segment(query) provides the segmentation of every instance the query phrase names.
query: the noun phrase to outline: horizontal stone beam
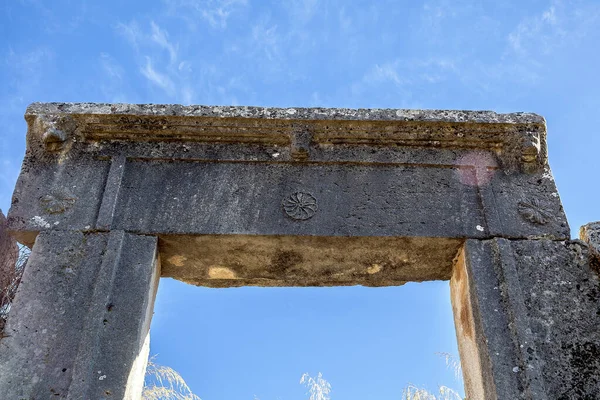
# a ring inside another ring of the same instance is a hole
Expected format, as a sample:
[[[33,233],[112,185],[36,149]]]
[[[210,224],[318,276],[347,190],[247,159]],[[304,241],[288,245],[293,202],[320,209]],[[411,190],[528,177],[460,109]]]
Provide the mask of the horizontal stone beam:
[[[546,158],[546,135],[544,119],[534,114],[498,114],[491,112],[404,110],[373,110],[142,105],[32,103],[25,116],[29,124],[28,148],[9,216],[9,227],[22,242],[31,244],[40,230],[76,230],[91,232],[119,229],[140,234],[167,235],[216,235],[430,237],[464,239],[497,237],[566,239],[571,235]]]
[[[353,285],[374,286],[398,286],[410,281],[449,280],[452,273],[452,261],[463,243],[462,239],[432,238],[357,237],[231,235],[206,235],[198,236],[176,235],[164,235],[159,238],[159,249],[162,261],[162,276],[174,278],[191,284],[212,287],[259,286],[344,286]]]

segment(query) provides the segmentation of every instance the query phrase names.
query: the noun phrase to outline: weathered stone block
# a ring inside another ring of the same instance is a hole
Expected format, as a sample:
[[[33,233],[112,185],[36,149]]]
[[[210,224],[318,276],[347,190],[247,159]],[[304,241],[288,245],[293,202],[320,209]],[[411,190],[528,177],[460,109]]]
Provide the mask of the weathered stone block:
[[[459,347],[468,350],[479,370],[473,369],[466,382],[476,381],[472,389],[467,388],[468,398],[503,399],[600,399],[600,282],[598,276],[590,269],[587,246],[578,241],[524,240],[493,239],[484,241],[468,240],[463,253],[464,261],[457,263],[452,282],[456,325],[462,328],[457,332],[478,332],[476,335],[459,334]],[[472,317],[468,319],[470,308]]]
[[[7,336],[0,341],[0,392],[5,399],[140,399],[147,353],[143,355],[147,338],[159,273],[156,261],[156,238],[115,231],[95,234],[69,231],[47,231],[38,235],[10,313],[5,332]]]
[[[211,235],[232,234],[255,235],[366,236],[482,238],[498,236],[513,238],[545,237],[567,239],[570,231],[546,159],[545,121],[535,114],[498,114],[490,112],[318,109],[276,109],[241,107],[159,106],[153,105],[32,104],[25,115],[29,125],[28,150],[9,216],[10,226],[24,242],[31,242],[39,231],[51,229],[92,231],[118,229],[147,234]],[[298,195],[313,202],[310,213],[301,216],[284,207]]]

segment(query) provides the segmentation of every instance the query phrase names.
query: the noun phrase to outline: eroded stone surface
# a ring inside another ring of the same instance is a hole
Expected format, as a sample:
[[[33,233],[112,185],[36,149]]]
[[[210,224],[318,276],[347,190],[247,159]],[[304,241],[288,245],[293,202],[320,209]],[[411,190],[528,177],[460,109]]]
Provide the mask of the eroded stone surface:
[[[519,113],[501,114],[491,111],[428,110],[388,109],[311,108],[296,107],[292,108],[277,108],[242,106],[210,106],[194,105],[190,106],[157,104],[112,104],[90,103],[33,103],[27,108],[26,115],[50,114],[111,114],[134,115],[188,116],[230,118],[260,118],[293,120],[297,119],[302,120],[388,120],[411,121],[459,122],[482,123],[505,123],[509,124],[522,123],[544,124],[545,120],[541,116],[531,113]]]
[[[590,269],[587,246],[578,241],[559,242],[543,241],[517,241],[511,245],[517,261],[516,265],[530,326],[546,389],[549,399],[565,400],[570,399],[593,399],[600,398],[600,308],[600,278]],[[530,350],[530,343],[524,343],[528,355]]]
[[[9,215],[10,227],[22,242],[32,243],[38,231],[50,229],[92,231],[122,229],[143,234],[250,234],[332,236],[369,236],[481,238],[498,236],[514,238],[569,238],[569,229],[546,158],[546,138],[543,118],[532,114],[498,114],[490,112],[403,110],[296,109],[152,105],[35,104],[29,107],[26,117],[29,124],[28,150]],[[285,202],[299,192],[315,203],[301,215],[286,211]],[[47,131],[65,131],[62,144],[48,147]]]
[[[79,232],[49,231],[38,235],[26,268],[5,329],[6,336],[0,340],[0,391],[3,399],[44,399],[48,398],[75,399],[119,399],[136,400],[140,399],[142,383],[132,370],[143,376],[147,354],[138,359],[138,354],[143,351],[152,314],[153,301],[159,274],[156,264],[156,238],[119,232],[88,234]]]
[[[205,235],[199,236],[165,235],[159,238],[159,247],[162,258],[162,276],[175,278],[191,284],[212,287],[259,286],[337,286],[355,285],[372,286],[392,286],[401,285],[409,281],[449,280],[452,269],[452,260],[463,242],[459,239],[435,238],[355,237],[235,235]]]
[[[508,399],[600,399],[600,305],[600,280],[590,267],[587,247],[580,241],[525,240],[493,239],[484,241],[469,240],[465,246],[466,262],[470,287],[469,302],[474,308],[476,339],[487,398]]]
[[[9,234],[7,230],[6,218],[0,209],[0,291],[6,288],[10,282],[13,275],[18,255],[18,248],[16,242]]]
[[[451,300],[463,375],[464,389],[470,398],[479,399],[494,399],[495,393],[488,383],[493,380],[489,376],[490,366],[488,360],[480,358],[480,352],[481,342],[478,334],[481,330],[480,321],[474,317],[479,317],[479,310],[478,303],[471,294],[470,272],[465,260],[465,250],[463,247],[458,253],[450,282],[451,292]]]

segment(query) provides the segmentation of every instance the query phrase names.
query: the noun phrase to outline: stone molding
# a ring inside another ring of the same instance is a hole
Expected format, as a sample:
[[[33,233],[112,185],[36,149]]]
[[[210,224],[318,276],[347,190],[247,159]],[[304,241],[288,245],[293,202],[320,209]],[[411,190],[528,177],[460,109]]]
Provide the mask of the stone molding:
[[[48,152],[65,151],[76,141],[89,143],[126,141],[228,144],[257,144],[291,147],[291,153],[308,152],[308,146],[326,147],[347,146],[410,147],[493,151],[498,157],[502,168],[509,172],[520,170],[526,172],[541,171],[547,164],[545,121],[541,116],[529,113],[500,114],[488,111],[411,110],[395,109],[282,108],[157,105],[97,104],[87,103],[34,103],[28,107],[25,117],[33,134],[30,142],[39,141]],[[296,155],[293,160],[304,160],[308,158]]]

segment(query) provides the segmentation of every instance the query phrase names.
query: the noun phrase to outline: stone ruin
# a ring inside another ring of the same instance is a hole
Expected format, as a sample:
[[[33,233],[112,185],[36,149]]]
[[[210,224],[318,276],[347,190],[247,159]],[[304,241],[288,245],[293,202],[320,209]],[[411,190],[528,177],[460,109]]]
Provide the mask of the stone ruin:
[[[300,108],[212,107],[207,106],[34,103],[27,110],[27,150],[8,216],[8,232],[32,251],[0,345],[0,391],[3,399],[139,399],[148,351],[148,335],[157,285],[161,276],[209,287],[278,286],[401,285],[410,281],[448,280],[468,399],[600,399],[600,224],[590,224],[582,230],[582,240],[570,240],[570,230],[547,160],[545,120],[528,113],[498,114],[491,112]]]

